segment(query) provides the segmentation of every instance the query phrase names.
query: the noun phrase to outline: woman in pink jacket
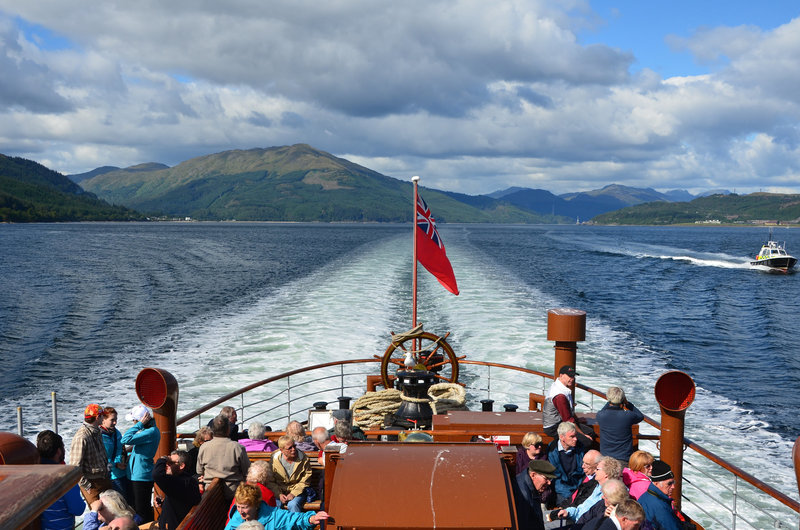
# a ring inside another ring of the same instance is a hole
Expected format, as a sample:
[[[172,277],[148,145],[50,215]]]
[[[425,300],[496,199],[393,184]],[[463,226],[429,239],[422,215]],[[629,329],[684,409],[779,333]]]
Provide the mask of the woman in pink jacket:
[[[623,481],[630,491],[631,496],[638,500],[641,495],[646,491],[651,483],[650,476],[652,472],[652,465],[654,461],[654,456],[645,451],[639,450],[632,453],[629,462],[629,468],[623,469]]]

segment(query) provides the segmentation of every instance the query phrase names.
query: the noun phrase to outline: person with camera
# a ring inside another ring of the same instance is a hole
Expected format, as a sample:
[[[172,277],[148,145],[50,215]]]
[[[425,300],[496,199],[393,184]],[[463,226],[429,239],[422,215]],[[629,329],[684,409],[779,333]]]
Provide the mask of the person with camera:
[[[160,457],[155,463],[152,474],[153,481],[163,493],[165,498],[157,497],[156,502],[161,501],[161,514],[158,521],[159,529],[172,530],[176,528],[192,508],[200,502],[201,498],[197,480],[187,467],[188,456],[186,451],[176,450],[169,455]]]
[[[634,450],[633,443],[632,426],[639,423],[644,419],[644,415],[631,403],[627,401],[624,391],[619,387],[613,386],[608,389],[606,396],[608,403],[597,413],[596,418],[600,431],[600,452],[605,456],[614,457],[627,467],[629,459]]]
[[[160,442],[160,433],[149,409],[142,405],[136,405],[126,417],[127,421],[136,422],[133,426],[129,428],[121,438],[123,444],[132,446],[128,463],[128,469],[133,497],[133,506],[136,512],[142,519],[146,523],[153,520],[152,498],[153,481],[152,477],[153,461]]]

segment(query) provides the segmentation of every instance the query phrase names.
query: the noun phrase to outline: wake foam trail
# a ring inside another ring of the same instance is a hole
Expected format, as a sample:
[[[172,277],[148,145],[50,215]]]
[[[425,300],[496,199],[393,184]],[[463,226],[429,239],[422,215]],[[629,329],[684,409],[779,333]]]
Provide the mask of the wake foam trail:
[[[609,238],[598,237],[590,239],[586,238],[576,238],[573,243],[578,247],[600,253],[633,257],[637,259],[650,259],[680,261],[692,264],[696,266],[732,269],[750,269],[749,258],[734,256],[723,253],[715,253],[701,252],[685,249],[634,242],[622,242]]]
[[[396,255],[396,240],[389,240],[325,266],[307,277],[289,283],[251,305],[217,317],[191,323],[158,340],[154,347],[163,351],[158,363],[172,372],[181,382],[181,402],[179,415],[253,382],[304,366],[345,359],[367,358],[384,351],[390,341],[389,330],[405,331],[408,324],[400,325],[396,312],[398,294],[396,286],[405,284],[410,261]]]

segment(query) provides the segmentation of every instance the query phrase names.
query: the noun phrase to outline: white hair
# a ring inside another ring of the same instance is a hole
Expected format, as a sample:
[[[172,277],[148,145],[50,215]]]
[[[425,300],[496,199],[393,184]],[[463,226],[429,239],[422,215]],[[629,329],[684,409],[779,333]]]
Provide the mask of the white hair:
[[[613,386],[608,389],[606,394],[608,402],[612,404],[616,405],[626,402],[625,392],[619,387]]]
[[[265,439],[265,434],[266,430],[264,424],[260,422],[252,422],[248,428],[248,435],[250,439],[257,440],[261,440]]]

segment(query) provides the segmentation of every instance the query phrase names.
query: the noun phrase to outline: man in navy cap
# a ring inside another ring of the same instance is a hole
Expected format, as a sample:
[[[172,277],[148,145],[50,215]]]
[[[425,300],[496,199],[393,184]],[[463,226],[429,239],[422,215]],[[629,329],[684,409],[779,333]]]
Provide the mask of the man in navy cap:
[[[578,440],[584,448],[589,448],[593,441],[594,431],[575,415],[573,392],[577,374],[573,366],[565,365],[559,370],[559,374],[551,386],[542,407],[543,431],[552,438],[556,438],[558,425],[563,422],[572,422],[578,429]]]
[[[673,509],[671,496],[675,487],[674,476],[669,465],[661,460],[655,460],[652,467],[651,484],[638,500],[645,512],[645,518],[655,530],[682,530],[683,526],[679,518]]]
[[[555,477],[555,467],[549,462],[545,460],[530,460],[527,469],[518,474],[512,484],[514,494],[519,530],[545,530],[544,521],[541,506],[541,494]]]

